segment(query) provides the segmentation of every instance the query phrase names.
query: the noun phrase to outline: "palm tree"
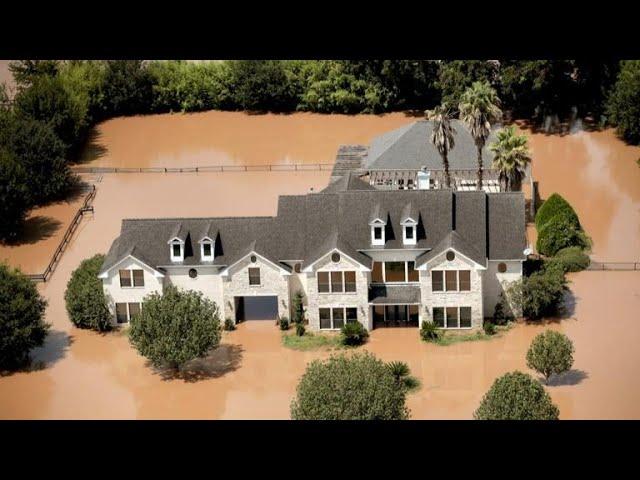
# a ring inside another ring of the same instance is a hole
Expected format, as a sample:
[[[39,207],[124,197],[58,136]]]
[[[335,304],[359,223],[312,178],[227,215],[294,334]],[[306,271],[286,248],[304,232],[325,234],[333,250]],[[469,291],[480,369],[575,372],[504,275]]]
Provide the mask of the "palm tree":
[[[460,118],[468,127],[473,138],[477,149],[478,171],[478,191],[482,188],[483,169],[482,160],[482,150],[491,132],[491,124],[499,121],[502,115],[502,111],[499,107],[500,101],[495,90],[486,82],[474,82],[471,87],[466,90],[461,97],[459,106]]]
[[[448,108],[444,105],[440,105],[431,110],[426,112],[427,119],[434,122],[431,138],[431,141],[441,155],[443,164],[446,184],[447,188],[450,188],[450,175],[449,170],[448,153],[455,147],[454,136],[456,132],[451,125],[451,117]]]
[[[512,190],[520,185],[522,179],[525,173],[527,164],[531,161],[531,155],[528,146],[526,135],[517,135],[515,131],[515,127],[511,126],[500,130],[497,134],[497,140],[490,145],[490,149],[495,155],[491,166],[499,172],[499,179],[502,186],[504,181],[505,190]]]

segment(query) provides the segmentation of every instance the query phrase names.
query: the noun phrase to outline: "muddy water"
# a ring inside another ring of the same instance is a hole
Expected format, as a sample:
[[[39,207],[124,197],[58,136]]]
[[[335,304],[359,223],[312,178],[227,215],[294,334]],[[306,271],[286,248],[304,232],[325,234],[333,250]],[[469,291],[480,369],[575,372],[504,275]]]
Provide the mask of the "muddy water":
[[[12,93],[15,88],[15,83],[12,75],[9,69],[9,64],[12,60],[0,60],[0,84],[4,83],[7,87],[8,93]]]
[[[179,167],[221,165],[256,165],[301,163],[312,164],[334,162],[337,149],[340,144],[366,144],[375,136],[405,124],[413,119],[401,113],[380,116],[370,115],[353,116],[343,115],[319,115],[310,113],[250,115],[239,112],[210,111],[190,114],[169,114],[112,119],[97,125],[80,162],[94,166],[125,167]]]

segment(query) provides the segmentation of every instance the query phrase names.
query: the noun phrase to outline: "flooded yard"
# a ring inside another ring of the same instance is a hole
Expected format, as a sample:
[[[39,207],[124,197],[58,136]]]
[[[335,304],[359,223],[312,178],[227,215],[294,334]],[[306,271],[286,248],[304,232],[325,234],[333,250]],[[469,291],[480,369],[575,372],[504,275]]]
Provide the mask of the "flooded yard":
[[[38,287],[48,300],[47,319],[54,326],[44,346],[33,353],[39,369],[0,377],[0,418],[289,418],[289,405],[300,375],[310,360],[330,355],[326,352],[300,352],[282,348],[279,329],[269,322],[242,324],[236,332],[225,332],[222,344],[189,379],[165,379],[146,365],[122,333],[102,335],[73,328],[66,317],[63,294],[71,272],[86,257],[107,251],[124,217],[274,215],[279,194],[303,193],[326,185],[330,171],[176,174],[111,174],[87,177],[97,185],[94,214],[85,217],[50,281]],[[514,369],[526,370],[524,355],[532,338],[546,327],[564,331],[576,345],[574,370],[547,389],[560,408],[561,418],[640,418],[640,364],[638,311],[640,307],[640,272],[584,272],[572,275],[569,318],[543,326],[519,325],[493,340],[440,347],[421,343],[416,330],[374,330],[367,348],[385,360],[406,360],[423,387],[408,397],[413,418],[470,418],[482,396],[497,376]],[[122,166],[204,165],[225,162],[247,164],[332,162],[339,143],[366,143],[375,135],[413,120],[403,114],[349,117],[302,114],[252,116],[236,113],[209,112],[201,114],[114,119],[100,126],[95,136],[91,164]],[[640,150],[617,141],[610,130],[563,136],[530,135],[535,174],[543,198],[557,190],[574,205],[594,243],[594,255],[609,260],[640,260],[640,169],[635,163]],[[41,239],[15,253],[0,251],[13,263],[36,269],[46,256],[38,258]]]

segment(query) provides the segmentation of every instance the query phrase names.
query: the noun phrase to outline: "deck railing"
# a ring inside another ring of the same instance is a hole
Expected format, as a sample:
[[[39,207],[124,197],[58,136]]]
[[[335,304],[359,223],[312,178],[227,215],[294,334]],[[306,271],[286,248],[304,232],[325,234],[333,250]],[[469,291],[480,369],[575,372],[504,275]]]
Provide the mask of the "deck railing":
[[[91,204],[96,194],[96,189],[95,185],[92,185],[83,202],[82,206],[78,209],[66,231],[60,243],[56,249],[49,263],[43,273],[37,274],[28,274],[27,277],[36,282],[46,282],[54,270],[61,257],[61,256],[81,221],[82,217],[85,212],[93,212],[94,210]]]
[[[197,173],[220,172],[240,172],[263,171],[321,171],[332,170],[334,163],[317,163],[315,164],[278,164],[256,165],[220,165],[185,167],[91,167],[79,166],[73,167],[73,171],[77,173],[106,174],[109,173]]]
[[[587,270],[608,271],[636,271],[640,270],[640,262],[594,262],[592,261]]]

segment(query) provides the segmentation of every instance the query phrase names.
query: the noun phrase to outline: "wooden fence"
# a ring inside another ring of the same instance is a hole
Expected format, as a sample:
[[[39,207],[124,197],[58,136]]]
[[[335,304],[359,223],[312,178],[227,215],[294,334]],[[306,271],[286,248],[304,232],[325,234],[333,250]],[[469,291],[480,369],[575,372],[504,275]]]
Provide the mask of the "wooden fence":
[[[592,261],[587,270],[606,271],[640,271],[640,262],[594,262]]]
[[[96,189],[95,185],[92,185],[84,200],[82,205],[75,214],[60,243],[56,249],[48,265],[43,273],[39,274],[28,274],[27,276],[32,280],[36,282],[46,282],[54,270],[61,257],[62,254],[70,241],[80,222],[84,213],[94,211],[93,206],[91,205],[96,193]]]
[[[332,170],[334,164],[330,163],[318,163],[316,164],[279,164],[257,165],[221,165],[207,166],[185,167],[90,167],[77,166],[73,168],[73,172],[80,173],[102,174],[111,173],[196,173],[219,172],[240,172],[263,171],[321,171]]]

